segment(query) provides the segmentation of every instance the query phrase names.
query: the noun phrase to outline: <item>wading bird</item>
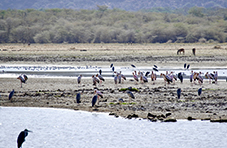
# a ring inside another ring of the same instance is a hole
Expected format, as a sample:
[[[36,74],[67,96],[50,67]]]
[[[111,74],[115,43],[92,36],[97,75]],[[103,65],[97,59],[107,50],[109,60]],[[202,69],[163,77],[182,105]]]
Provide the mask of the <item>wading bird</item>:
[[[77,79],[78,84],[81,84],[82,75],[79,75]]]
[[[130,101],[131,103],[131,99],[135,99],[135,98],[132,92],[128,90],[126,92],[128,95],[130,99]]]
[[[183,82],[183,76],[181,72],[179,74],[178,72],[178,77],[180,80],[182,84]]]
[[[199,88],[198,91],[198,95],[200,96],[202,92],[202,88]]]
[[[97,74],[96,77],[98,77],[100,81],[100,85],[102,82],[102,81],[106,81],[105,80],[102,76]]]
[[[136,68],[136,66],[132,64],[130,65],[135,68]]]
[[[17,142],[18,148],[21,148],[23,143],[25,140],[25,138],[28,134],[28,132],[33,132],[31,131],[30,131],[26,129],[23,131],[21,131],[17,139]]]
[[[76,98],[77,103],[81,103],[80,98],[81,100],[81,94],[79,93],[77,93]]]
[[[98,97],[96,94],[92,99],[92,106],[93,108],[96,103],[98,98]]]
[[[20,76],[16,78],[19,79],[21,82],[21,89],[22,87],[22,83],[26,83],[26,82],[28,78],[26,75],[22,75],[24,76],[20,75]]]
[[[180,99],[181,93],[181,88],[179,88],[178,87],[177,92],[178,99]]]
[[[14,94],[14,89],[10,92],[9,97],[9,99],[12,103],[12,98]]]

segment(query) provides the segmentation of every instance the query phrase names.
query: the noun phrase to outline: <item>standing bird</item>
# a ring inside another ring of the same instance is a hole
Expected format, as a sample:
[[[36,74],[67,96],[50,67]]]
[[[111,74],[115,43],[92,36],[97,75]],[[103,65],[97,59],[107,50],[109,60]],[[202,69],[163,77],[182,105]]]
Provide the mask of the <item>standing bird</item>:
[[[131,101],[131,99],[135,99],[135,98],[132,92],[128,90],[126,92],[130,98],[130,103]]]
[[[113,64],[111,64],[110,67],[111,69],[113,66]]]
[[[102,74],[102,70],[100,68],[99,72],[100,76]]]
[[[155,68],[159,68],[155,65],[154,66]]]
[[[187,69],[189,69],[190,65],[189,63],[187,66]]]
[[[21,76],[21,75],[18,77],[16,78],[19,79],[21,82],[21,89],[22,87],[22,83],[26,83],[26,82],[28,78],[26,75]]]
[[[79,75],[77,79],[78,84],[80,84],[81,83],[82,75]]]
[[[113,73],[115,69],[113,66],[112,69]]]
[[[139,80],[137,74],[136,76],[136,72],[131,74],[133,74],[133,76],[134,80],[138,82]]]
[[[136,68],[136,66],[132,64],[130,65],[135,68]]]
[[[77,103],[81,103],[80,98],[81,100],[81,94],[79,93],[77,93],[76,99]]]
[[[93,108],[96,103],[98,98],[98,97],[96,94],[92,99],[92,106]]]
[[[145,74],[146,78],[150,73],[148,70]]]
[[[180,80],[182,84],[183,82],[183,76],[181,72],[179,74],[178,72],[178,77]]]
[[[28,134],[28,132],[33,132],[31,131],[30,131],[26,129],[23,131],[21,131],[17,139],[18,148],[21,148],[23,143],[25,140],[25,138]]]
[[[178,87],[177,92],[178,99],[180,99],[181,93],[181,88],[179,88]]]
[[[103,98],[103,94],[99,91],[95,89],[94,93],[99,96],[98,97],[99,99],[99,97]]]
[[[153,70],[158,72],[158,69],[157,68],[153,68]]]
[[[199,88],[198,91],[198,95],[200,96],[202,92],[202,88]]]
[[[102,81],[106,81],[105,80],[102,76],[97,74],[96,77],[98,77],[100,81],[100,85],[102,82]]]
[[[185,70],[187,65],[187,64],[185,62],[184,67]]]
[[[14,94],[14,89],[10,92],[9,97],[9,99],[12,103],[12,98]]]

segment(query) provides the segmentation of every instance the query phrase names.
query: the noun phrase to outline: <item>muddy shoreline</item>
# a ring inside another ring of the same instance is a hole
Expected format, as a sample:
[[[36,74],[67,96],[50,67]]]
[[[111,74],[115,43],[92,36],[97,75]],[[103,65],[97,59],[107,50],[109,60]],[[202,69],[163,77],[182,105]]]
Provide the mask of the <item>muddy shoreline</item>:
[[[29,78],[26,84],[21,89],[19,80],[15,78],[0,78],[1,85],[0,90],[1,97],[0,100],[0,106],[46,107],[63,108],[88,111],[106,112],[117,117],[120,116],[127,118],[139,118],[148,119],[152,121],[167,121],[174,122],[178,119],[199,120],[209,120],[213,122],[227,122],[227,81],[218,81],[218,84],[209,84],[208,80],[204,80],[202,85],[196,84],[192,85],[187,79],[181,84],[178,79],[175,84],[169,84],[165,85],[163,79],[158,79],[154,85],[148,77],[149,82],[144,84],[138,83],[129,78],[122,84],[115,85],[113,79],[108,79],[101,85],[93,86],[91,78],[82,79],[82,85],[77,85],[76,77],[71,79],[59,78]],[[176,55],[176,45],[166,47],[161,45],[155,46],[131,46],[115,45],[110,47],[110,45],[82,45],[76,45],[72,48],[73,45],[65,45],[61,47],[52,45],[36,45],[28,47],[24,47],[21,45],[0,45],[1,49],[8,49],[4,51],[1,50],[0,61],[0,65],[10,64],[15,65],[20,64],[43,65],[49,64],[56,65],[75,65],[79,66],[92,65],[108,66],[112,63],[117,66],[128,66],[133,63],[137,66],[152,66],[155,64],[161,67],[182,67],[184,63],[191,64],[192,68],[207,67],[227,67],[227,52],[225,43],[221,48],[213,52],[213,45],[208,46],[200,45],[197,47],[198,51],[196,56],[191,56],[191,49],[195,45],[186,45],[186,55]],[[91,108],[91,100],[94,95],[95,88],[102,92],[104,96],[95,107]],[[133,92],[136,99],[129,103],[128,95],[119,89],[131,87],[138,89],[138,92]],[[8,101],[8,95],[13,88],[15,92],[12,103]],[[83,91],[80,104],[76,104],[76,94]],[[182,88],[182,95],[181,99],[177,99],[176,90]],[[197,92],[199,88],[203,89],[202,95],[198,96]],[[126,103],[119,103],[118,98],[124,99]],[[52,50],[57,48],[58,51]]]

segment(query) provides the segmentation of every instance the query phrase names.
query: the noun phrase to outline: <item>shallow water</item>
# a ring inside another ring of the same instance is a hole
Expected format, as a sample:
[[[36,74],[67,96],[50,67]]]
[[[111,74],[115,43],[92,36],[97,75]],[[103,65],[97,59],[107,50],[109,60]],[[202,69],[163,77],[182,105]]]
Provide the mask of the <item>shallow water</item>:
[[[115,147],[120,148],[118,147],[153,148],[162,148],[166,147],[177,148],[183,147],[184,148],[191,148],[212,147],[227,148],[227,123],[212,123],[208,121],[189,121],[181,120],[175,123],[170,123],[152,122],[145,120],[116,118],[105,113],[94,113],[64,109],[38,108],[12,107],[0,107],[0,148],[11,148],[16,147],[16,140],[20,132],[26,128],[34,132],[28,134],[22,148],[73,148],[71,147],[85,148],[89,147],[96,148],[101,148],[106,147],[110,148]]]
[[[84,78],[89,77],[89,78],[93,75],[99,74],[99,70],[102,70],[102,76],[106,78],[111,78],[115,75],[110,67],[106,66],[101,67],[95,66],[73,66],[45,65],[47,66],[41,65],[43,66],[37,65],[1,65],[0,68],[0,78],[3,77],[16,77],[21,74],[25,74],[29,77],[40,78],[48,77],[46,78],[55,77],[53,78],[59,77],[57,78],[62,77],[67,78],[74,77],[74,78],[81,74],[82,74]],[[188,79],[191,74],[191,69],[195,72],[202,72],[202,74],[203,78],[206,72],[213,73],[213,71],[217,71],[218,73],[218,79],[226,79],[227,73],[227,68],[217,68],[192,68],[188,69],[172,67],[168,68],[162,67],[157,68],[159,72],[155,72],[152,67],[138,67],[134,68],[130,66],[127,67],[115,67],[114,71],[120,72],[120,71],[127,77],[131,77],[132,79],[132,72],[136,71],[140,71],[144,73],[154,71],[157,75],[159,77],[161,73],[166,73],[166,71],[171,71],[175,73],[173,74],[177,74],[180,72],[184,73],[183,74],[184,78]]]

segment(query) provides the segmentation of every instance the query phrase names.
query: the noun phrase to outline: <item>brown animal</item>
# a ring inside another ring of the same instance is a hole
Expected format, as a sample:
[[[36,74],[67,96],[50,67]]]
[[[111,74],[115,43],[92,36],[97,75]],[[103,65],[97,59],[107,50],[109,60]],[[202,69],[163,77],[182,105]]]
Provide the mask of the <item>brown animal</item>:
[[[196,49],[194,47],[192,50],[193,55],[195,56]]]
[[[181,53],[185,54],[185,52],[184,48],[180,48],[179,50],[178,48],[177,55],[180,53],[181,55]]]

